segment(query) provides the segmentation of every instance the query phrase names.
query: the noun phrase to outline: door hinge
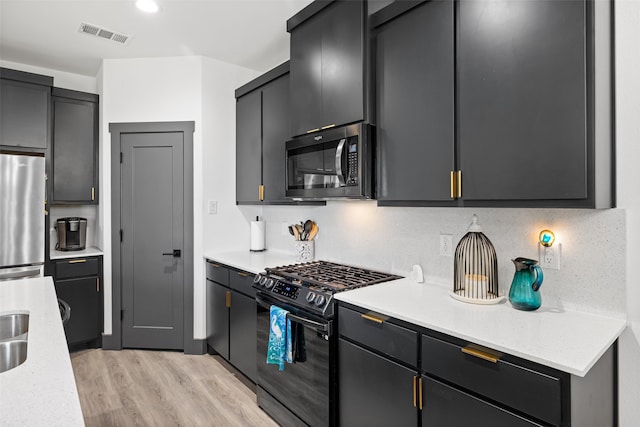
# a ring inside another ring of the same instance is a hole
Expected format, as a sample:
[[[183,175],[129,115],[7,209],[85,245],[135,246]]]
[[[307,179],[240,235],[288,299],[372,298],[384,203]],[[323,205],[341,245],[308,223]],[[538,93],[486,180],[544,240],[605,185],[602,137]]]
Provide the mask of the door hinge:
[[[123,163],[123,152],[120,152],[120,163]]]
[[[123,231],[121,228],[119,232],[120,236],[120,242],[123,242]]]

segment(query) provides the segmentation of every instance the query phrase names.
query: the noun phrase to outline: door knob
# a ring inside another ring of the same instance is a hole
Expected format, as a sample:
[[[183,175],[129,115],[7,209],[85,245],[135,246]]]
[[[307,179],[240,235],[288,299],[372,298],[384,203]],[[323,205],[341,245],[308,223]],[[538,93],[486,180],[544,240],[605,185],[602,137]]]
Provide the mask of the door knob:
[[[175,258],[180,258],[181,256],[181,250],[179,249],[175,249],[171,252],[167,253],[164,253],[161,255],[172,256]]]

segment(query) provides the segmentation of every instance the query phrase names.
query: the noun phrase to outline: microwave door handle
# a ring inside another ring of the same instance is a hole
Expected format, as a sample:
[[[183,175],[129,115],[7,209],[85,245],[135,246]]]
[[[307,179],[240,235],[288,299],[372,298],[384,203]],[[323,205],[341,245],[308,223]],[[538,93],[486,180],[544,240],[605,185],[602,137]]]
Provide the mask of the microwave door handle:
[[[345,186],[345,181],[344,176],[342,170],[342,158],[344,147],[346,141],[346,137],[340,140],[340,141],[336,150],[335,162],[336,174],[338,178],[338,186]]]

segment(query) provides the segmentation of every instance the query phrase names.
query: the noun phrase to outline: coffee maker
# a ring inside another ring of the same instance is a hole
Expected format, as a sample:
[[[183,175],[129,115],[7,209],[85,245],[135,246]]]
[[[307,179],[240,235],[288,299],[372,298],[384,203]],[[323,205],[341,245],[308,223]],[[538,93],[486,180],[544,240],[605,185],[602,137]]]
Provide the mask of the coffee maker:
[[[85,249],[86,243],[86,233],[87,219],[78,217],[65,217],[57,220],[57,225],[58,243],[56,246],[56,250],[67,251],[81,250]]]

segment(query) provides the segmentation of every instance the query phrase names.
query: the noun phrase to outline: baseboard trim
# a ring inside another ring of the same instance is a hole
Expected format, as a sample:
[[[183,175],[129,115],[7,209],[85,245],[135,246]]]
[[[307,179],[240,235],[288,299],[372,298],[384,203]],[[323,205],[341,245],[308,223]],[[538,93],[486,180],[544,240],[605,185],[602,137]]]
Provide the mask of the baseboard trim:
[[[185,346],[184,353],[186,354],[201,355],[206,353],[206,343],[207,345],[206,339],[195,339],[190,341],[188,346]]]

